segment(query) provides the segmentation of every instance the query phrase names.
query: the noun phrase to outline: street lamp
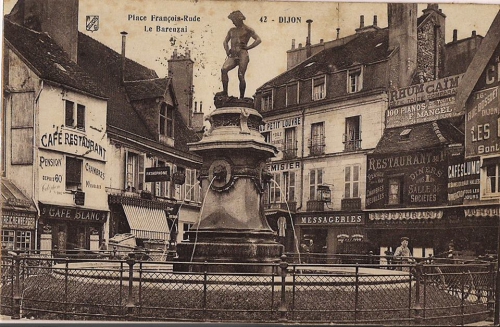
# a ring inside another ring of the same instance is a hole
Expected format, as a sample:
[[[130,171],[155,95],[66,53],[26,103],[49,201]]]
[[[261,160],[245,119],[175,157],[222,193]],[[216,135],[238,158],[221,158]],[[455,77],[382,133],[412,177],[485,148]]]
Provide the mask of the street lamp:
[[[318,189],[318,193],[319,201],[327,203],[330,203],[331,201],[331,191],[328,185],[319,185],[317,191]]]

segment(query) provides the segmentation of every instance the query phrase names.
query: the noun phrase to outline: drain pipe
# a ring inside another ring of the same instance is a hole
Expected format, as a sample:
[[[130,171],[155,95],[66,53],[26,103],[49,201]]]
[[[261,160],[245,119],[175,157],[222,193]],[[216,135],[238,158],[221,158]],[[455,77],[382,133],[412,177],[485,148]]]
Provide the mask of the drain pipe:
[[[305,128],[305,107],[304,107],[301,112],[302,118],[302,138],[301,136],[302,142],[301,146],[300,171],[301,171],[300,178],[300,205],[296,208],[295,212],[297,213],[298,211],[302,209],[303,205],[304,185],[304,156]],[[300,249],[297,249],[299,258],[299,264],[300,262]],[[297,238],[297,234],[296,231],[294,237]],[[295,242],[299,242],[299,239],[296,239]]]

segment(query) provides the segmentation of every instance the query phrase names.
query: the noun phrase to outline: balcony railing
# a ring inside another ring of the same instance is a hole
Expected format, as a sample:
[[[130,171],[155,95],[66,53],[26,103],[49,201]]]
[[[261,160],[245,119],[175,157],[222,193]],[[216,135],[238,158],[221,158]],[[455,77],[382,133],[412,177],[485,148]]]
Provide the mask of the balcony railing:
[[[294,142],[286,142],[282,151],[283,153],[283,159],[292,159],[297,158],[297,143],[296,141]]]
[[[315,200],[309,200],[308,202],[307,200],[306,209],[308,211],[324,211],[324,203],[323,201]]]
[[[325,153],[325,139],[324,135],[320,135],[322,136],[313,137],[309,139],[309,143],[310,155],[313,156],[317,155],[321,155]]]
[[[268,203],[264,205],[264,208],[267,210],[283,210],[288,211],[289,209],[292,213],[297,211],[296,210],[297,202],[293,202],[289,201],[290,202],[284,202]]]
[[[356,151],[361,149],[361,132],[359,132],[354,134],[343,134],[344,151]]]
[[[347,211],[352,210],[360,210],[361,208],[361,198],[343,198],[345,199],[341,199],[341,210]]]

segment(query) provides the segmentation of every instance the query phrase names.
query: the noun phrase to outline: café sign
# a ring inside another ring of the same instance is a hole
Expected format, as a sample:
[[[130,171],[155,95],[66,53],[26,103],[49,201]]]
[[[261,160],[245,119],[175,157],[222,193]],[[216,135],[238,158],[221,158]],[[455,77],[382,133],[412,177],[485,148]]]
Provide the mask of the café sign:
[[[102,223],[106,221],[107,217],[107,211],[95,210],[81,208],[71,207],[66,207],[53,205],[49,205],[41,204],[41,217],[48,219],[70,220],[84,222],[97,222]]]
[[[438,219],[442,218],[443,214],[443,210],[417,210],[413,211],[395,211],[375,212],[369,213],[369,220],[402,220],[425,219]]]

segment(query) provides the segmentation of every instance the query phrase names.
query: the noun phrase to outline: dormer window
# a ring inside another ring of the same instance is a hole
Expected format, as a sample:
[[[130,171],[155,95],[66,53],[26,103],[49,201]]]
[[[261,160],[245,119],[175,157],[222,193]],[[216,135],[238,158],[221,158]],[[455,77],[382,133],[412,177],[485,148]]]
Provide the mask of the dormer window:
[[[312,97],[313,101],[318,100],[324,99],[326,96],[326,76],[324,76],[317,78],[313,78],[312,83]]]
[[[348,92],[351,93],[359,92],[362,88],[362,71],[361,67],[357,67],[357,68],[350,69],[348,72]]]
[[[267,111],[272,110],[273,107],[272,90],[264,92],[263,92],[261,100],[261,110],[263,111]]]
[[[299,84],[300,83],[297,82],[290,84],[289,83],[286,87],[286,105],[289,106],[294,105],[299,103]]]
[[[76,128],[81,130],[85,130],[85,106],[80,104],[76,104],[74,101],[64,100],[65,104],[65,126],[67,127]]]
[[[160,135],[162,135],[166,136],[170,138],[173,138],[174,133],[173,132],[173,108],[168,106],[166,105],[168,104],[163,103],[160,109]]]

